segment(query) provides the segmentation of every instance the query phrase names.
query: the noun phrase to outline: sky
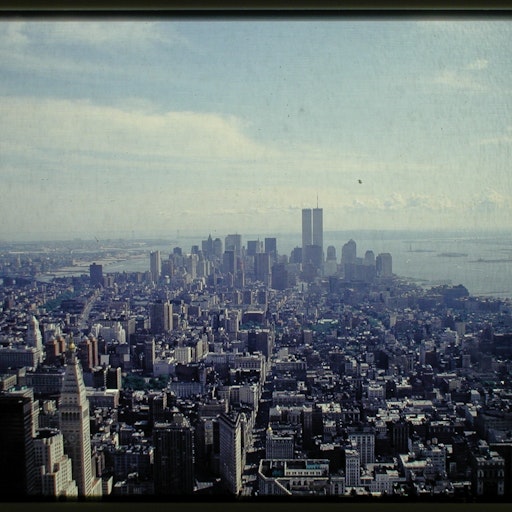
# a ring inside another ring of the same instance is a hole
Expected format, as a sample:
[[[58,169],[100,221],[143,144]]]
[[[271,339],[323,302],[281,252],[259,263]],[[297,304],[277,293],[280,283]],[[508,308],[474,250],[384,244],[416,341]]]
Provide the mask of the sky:
[[[301,208],[323,207],[325,230],[511,229],[512,223],[512,174],[510,170],[512,139],[512,22],[505,19],[403,18],[209,19],[4,19],[0,21],[0,240],[30,240],[195,234],[259,233],[269,236],[286,232],[300,232]]]

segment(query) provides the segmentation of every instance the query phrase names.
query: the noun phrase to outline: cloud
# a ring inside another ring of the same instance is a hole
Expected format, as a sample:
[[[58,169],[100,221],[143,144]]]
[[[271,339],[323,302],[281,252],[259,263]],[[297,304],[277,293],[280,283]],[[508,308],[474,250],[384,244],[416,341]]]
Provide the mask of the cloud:
[[[69,20],[61,22],[25,22],[13,21],[0,24],[0,42],[9,46],[21,48],[31,45],[57,46],[62,47],[77,45],[88,47],[98,47],[107,52],[110,46],[121,47],[141,46],[172,43],[186,43],[186,39],[179,35],[170,24],[165,25],[165,32],[163,29],[164,25],[156,22],[142,21],[92,21],[82,20],[78,21]]]
[[[473,197],[469,204],[469,209],[476,212],[487,213],[492,213],[501,210],[506,210],[510,211],[512,207],[512,201],[507,197],[493,189],[487,189],[480,194],[480,195]]]
[[[12,21],[0,23],[0,69],[6,72],[10,69],[27,71],[35,75],[47,76],[51,74],[54,79],[61,73],[61,81],[82,80],[85,74],[96,78],[102,74],[110,74],[134,77],[134,73],[140,73],[149,66],[153,66],[153,76],[157,76],[159,68],[153,60],[156,51],[164,51],[174,48],[190,48],[189,42],[170,24],[136,21],[103,21],[23,22]],[[167,74],[166,79],[171,79]]]
[[[39,153],[72,159],[76,163],[82,163],[85,159],[114,160],[116,166],[121,162],[140,165],[142,161],[150,164],[154,161],[167,161],[168,166],[185,161],[189,163],[200,163],[207,160],[213,168],[217,160],[223,163],[239,162],[271,156],[272,152],[246,135],[243,122],[237,117],[205,112],[176,111],[159,113],[102,106],[86,101],[26,98],[0,97],[0,139],[3,152],[22,153]]]
[[[466,66],[466,69],[470,71],[478,71],[486,69],[488,66],[488,60],[484,59],[477,59]]]
[[[375,214],[389,212],[404,212],[402,213],[422,211],[430,213],[437,212],[448,212],[456,209],[456,204],[450,198],[440,194],[431,194],[399,193],[395,192],[383,197],[367,196],[354,199],[345,205],[346,209],[350,211],[364,211]]]
[[[478,143],[480,145],[491,145],[508,144],[512,143],[512,126],[508,126],[504,134],[491,137],[482,138]]]
[[[470,92],[485,92],[489,90],[488,86],[481,83],[476,80],[471,76],[465,73],[455,70],[445,70],[433,78],[432,82],[439,85],[446,86],[453,89],[460,90],[464,90]]]

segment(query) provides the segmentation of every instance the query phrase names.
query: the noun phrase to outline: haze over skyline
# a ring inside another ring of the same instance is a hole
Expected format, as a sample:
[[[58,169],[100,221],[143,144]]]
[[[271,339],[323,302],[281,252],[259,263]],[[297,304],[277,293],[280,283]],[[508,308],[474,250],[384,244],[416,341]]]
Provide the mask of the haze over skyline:
[[[509,54],[512,26],[508,20],[336,18],[321,20],[137,20],[1,21],[0,26],[0,133],[2,190],[0,239],[13,240],[108,236],[117,233],[119,237],[194,232],[243,233],[300,232],[300,209],[316,207],[317,195],[324,212],[324,230],[375,229],[508,229],[512,224],[512,183],[509,168],[512,140],[512,65]]]

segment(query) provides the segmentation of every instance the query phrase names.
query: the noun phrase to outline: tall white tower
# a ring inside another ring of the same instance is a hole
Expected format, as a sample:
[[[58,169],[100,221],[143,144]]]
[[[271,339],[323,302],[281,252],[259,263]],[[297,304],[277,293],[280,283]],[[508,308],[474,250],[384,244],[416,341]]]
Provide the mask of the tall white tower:
[[[42,335],[39,327],[39,323],[37,319],[33,315],[29,320],[26,337],[25,341],[27,346],[36,348],[39,352],[39,362],[42,362],[43,358],[43,346]]]
[[[81,367],[76,355],[76,347],[71,336],[66,356],[66,368],[61,393],[59,410],[60,420],[60,427],[64,440],[64,450],[71,459],[73,476],[78,488],[78,495],[88,497],[102,495],[101,481],[93,477],[92,471],[89,414],[89,406]]]

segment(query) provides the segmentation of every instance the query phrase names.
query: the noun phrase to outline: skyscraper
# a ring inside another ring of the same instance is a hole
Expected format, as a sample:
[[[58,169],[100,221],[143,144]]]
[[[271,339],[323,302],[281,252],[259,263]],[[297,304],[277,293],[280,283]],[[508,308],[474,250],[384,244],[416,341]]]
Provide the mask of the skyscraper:
[[[36,483],[37,494],[52,496],[68,496],[72,497],[77,495],[78,491],[76,484],[72,476],[72,463],[69,457],[64,453],[63,436],[57,429],[41,429],[38,433],[37,437],[34,441],[35,449],[35,456],[38,472]]]
[[[341,262],[342,265],[351,264],[355,264],[357,260],[357,246],[355,241],[351,239],[343,245],[342,249]]]
[[[36,348],[39,352],[39,362],[42,362],[43,358],[43,340],[38,320],[32,315],[28,324],[26,338],[25,338],[27,346]]]
[[[234,495],[238,495],[241,490],[242,484],[243,458],[243,437],[242,414],[234,412],[229,414],[224,413],[219,416],[219,460],[221,477],[226,488]]]
[[[312,228],[312,213],[311,209],[302,209],[302,251],[304,256],[306,247],[312,245],[313,241]]]
[[[312,209],[302,209],[302,264],[311,263],[317,271],[323,264],[323,209],[319,208]]]
[[[0,487],[2,491],[1,498],[19,498],[23,496],[30,495],[35,492],[35,457],[33,437],[34,417],[32,399],[28,396],[22,396],[18,394],[2,393],[0,397],[0,454],[1,458],[0,471]]]
[[[90,284],[93,286],[98,285],[102,285],[103,283],[103,266],[99,264],[93,263],[89,266],[90,278]]]
[[[270,254],[266,253],[257,253],[255,256],[255,280],[260,281],[266,285],[270,285],[271,277],[271,267]]]
[[[158,283],[161,273],[161,260],[160,251],[155,251],[150,253],[150,268],[151,278],[154,283]]]
[[[381,277],[388,277],[392,276],[392,257],[390,253],[380,253],[376,258],[376,267],[377,275]]]
[[[187,419],[180,414],[175,414],[171,423],[156,423],[153,432],[153,443],[155,448],[154,461],[154,471],[155,495],[175,495],[192,494],[194,489],[194,439],[193,430]]]
[[[239,234],[230,234],[226,236],[225,241],[225,251],[232,250],[234,251],[237,256],[241,256],[242,240],[242,236]]]
[[[269,253],[271,257],[271,262],[272,264],[277,263],[277,240],[274,236],[269,238],[265,238],[264,241],[264,251],[265,253]]]
[[[313,209],[312,228],[312,245],[321,247],[323,252],[323,209],[317,207]]]
[[[79,495],[87,497],[96,496],[101,496],[102,491],[101,480],[95,478],[93,474],[90,435],[89,403],[86,394],[81,367],[76,355],[76,347],[71,337],[66,356],[66,368],[61,393],[59,409],[60,421],[60,427],[64,440],[64,448],[72,463],[73,478],[76,482]]]
[[[346,448],[345,451],[345,469],[346,487],[359,487],[361,482],[360,478],[361,468],[360,456],[359,452],[355,449],[350,449]]]
[[[170,332],[173,328],[173,317],[172,304],[166,301],[159,300],[149,305],[150,325],[151,333],[156,334],[161,334],[166,332]]]

